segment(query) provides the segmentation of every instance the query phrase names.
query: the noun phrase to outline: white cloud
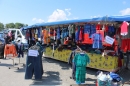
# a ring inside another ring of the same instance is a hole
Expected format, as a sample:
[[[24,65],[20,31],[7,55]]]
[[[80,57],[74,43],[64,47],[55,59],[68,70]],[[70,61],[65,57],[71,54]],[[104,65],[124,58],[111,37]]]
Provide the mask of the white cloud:
[[[71,14],[70,10],[72,9],[65,9],[65,10],[68,14],[69,17]]]
[[[121,15],[130,15],[130,8],[126,8],[126,9],[120,11]]]
[[[123,4],[126,4],[126,1],[123,1]]]
[[[67,17],[71,15],[71,14],[70,10],[72,9],[59,10],[61,9],[58,9],[54,10],[54,12],[49,16],[48,21],[49,22],[59,21],[64,20],[68,20],[69,18]]]
[[[41,23],[45,21],[42,19],[34,18],[31,20],[37,23]]]

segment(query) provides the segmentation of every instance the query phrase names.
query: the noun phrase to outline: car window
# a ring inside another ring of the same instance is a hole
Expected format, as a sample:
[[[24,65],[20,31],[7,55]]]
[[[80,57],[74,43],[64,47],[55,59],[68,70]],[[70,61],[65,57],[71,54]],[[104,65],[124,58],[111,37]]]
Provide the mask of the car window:
[[[21,36],[21,34],[18,30],[17,32],[17,36]]]

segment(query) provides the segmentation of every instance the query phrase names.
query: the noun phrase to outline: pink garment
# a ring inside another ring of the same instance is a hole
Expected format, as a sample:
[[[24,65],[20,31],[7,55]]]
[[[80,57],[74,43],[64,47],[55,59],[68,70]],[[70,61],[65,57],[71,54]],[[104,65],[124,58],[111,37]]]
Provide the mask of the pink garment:
[[[10,37],[12,37],[12,34],[10,30],[8,33],[9,38]]]
[[[128,23],[124,21],[121,26],[121,35],[125,36],[126,35],[128,34]]]

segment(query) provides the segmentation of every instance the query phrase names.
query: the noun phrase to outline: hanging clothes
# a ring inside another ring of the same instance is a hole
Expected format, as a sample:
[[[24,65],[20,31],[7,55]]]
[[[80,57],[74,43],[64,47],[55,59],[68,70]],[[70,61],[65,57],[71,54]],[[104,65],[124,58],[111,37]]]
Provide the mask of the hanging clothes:
[[[92,36],[95,32],[96,34],[96,26],[95,25],[91,25],[90,32],[90,33],[89,37],[92,38]]]
[[[108,26],[108,36],[113,37],[115,35],[116,31],[114,27],[115,26]]]
[[[128,34],[128,27],[129,23],[125,21],[124,21],[121,26],[121,35],[124,36]]]
[[[101,30],[101,25],[99,24],[96,25],[96,30]]]
[[[38,28],[36,28],[35,31],[35,39],[38,39]]]
[[[25,79],[32,79],[33,73],[35,75],[35,79],[42,79],[43,71],[42,58],[42,54],[40,46],[36,45],[35,45],[31,47],[30,47],[28,52],[26,62],[25,75]],[[29,53],[34,53],[35,51],[35,56],[34,54],[32,55],[33,54],[30,55]],[[36,52],[37,50],[37,54]],[[31,52],[32,51],[34,52]]]
[[[75,41],[75,25],[72,25],[72,39],[74,43]]]
[[[25,37],[28,41],[30,36],[29,30],[26,30],[26,34]]]
[[[73,26],[71,25],[68,26],[69,33],[69,37],[72,37],[73,31]]]
[[[8,58],[12,57],[16,57],[17,56],[17,52],[16,48],[14,44],[6,44],[5,46],[4,53],[4,57],[8,57],[6,58],[10,57]]]
[[[48,32],[45,28],[42,32],[43,32],[43,38],[44,44],[47,44],[48,42]]]
[[[60,28],[61,27],[57,28],[57,37],[55,38],[60,39]]]
[[[76,27],[75,38],[76,42],[80,41],[79,40],[80,28],[80,26],[78,26]]]
[[[37,31],[38,31],[37,38],[38,36],[38,41],[41,41],[41,36],[42,28],[38,28]]]
[[[80,54],[82,53],[78,54],[74,57],[74,62],[76,66],[76,83],[81,84],[81,83],[85,83],[86,73],[86,67],[90,62],[89,56],[86,54]]]
[[[61,29],[61,44],[64,44],[64,38],[66,37],[66,33],[64,27]]]
[[[101,48],[103,48],[102,43],[102,38],[101,34],[96,33],[94,34],[93,35],[93,48],[103,49]]]
[[[81,25],[79,35],[79,40],[81,43],[84,39],[84,29]]]
[[[76,70],[76,66],[73,60],[76,55],[80,53],[81,52],[77,51],[77,49],[73,51],[72,51],[68,59],[68,64],[72,64],[72,79],[74,79],[75,81],[76,77],[75,79]]]
[[[33,28],[31,31],[32,36],[32,40],[35,40],[35,33]]]
[[[65,38],[69,35],[68,30],[67,28],[62,29],[64,30],[64,36]]]
[[[84,27],[84,33],[86,33],[90,35],[91,31],[91,25],[90,24],[86,24]]]

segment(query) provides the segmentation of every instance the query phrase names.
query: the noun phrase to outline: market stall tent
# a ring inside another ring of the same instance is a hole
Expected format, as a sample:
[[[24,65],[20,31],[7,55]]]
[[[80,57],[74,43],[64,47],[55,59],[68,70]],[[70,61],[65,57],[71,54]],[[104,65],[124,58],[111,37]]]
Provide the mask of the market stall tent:
[[[30,26],[24,27],[22,28],[27,29],[35,27],[48,26],[60,25],[67,24],[81,23],[92,22],[121,22],[125,21],[130,22],[130,15],[126,15],[128,16],[106,16],[100,17],[89,19],[83,19],[71,20],[59,21],[53,22],[41,23],[32,25]]]
[[[36,27],[40,27],[44,26],[42,27],[51,26],[63,25],[70,24],[85,23],[91,23],[106,22],[104,23],[113,22],[111,23],[118,22],[116,23],[125,21],[130,22],[130,17],[129,15],[127,16],[107,16],[95,18],[89,19],[85,19],[69,20],[63,21],[51,22],[36,24],[30,26],[24,27],[22,28],[27,29],[31,29]],[[101,70],[110,71],[116,71],[118,67],[118,58],[114,56],[109,56],[106,58],[102,56],[103,55],[88,53],[87,51],[87,53],[90,57],[91,61],[90,65],[86,66],[88,67]],[[68,55],[70,55],[71,51],[72,50],[63,49],[62,51],[58,51],[58,49],[54,50],[50,47],[47,47],[46,50],[46,52],[44,53],[46,57],[48,57],[58,60],[65,62],[69,61],[68,60]]]

